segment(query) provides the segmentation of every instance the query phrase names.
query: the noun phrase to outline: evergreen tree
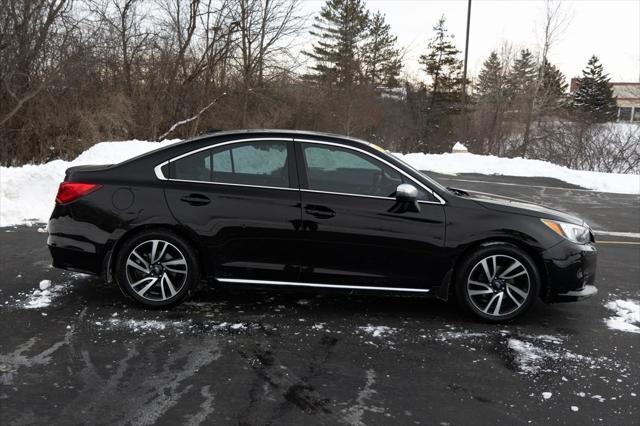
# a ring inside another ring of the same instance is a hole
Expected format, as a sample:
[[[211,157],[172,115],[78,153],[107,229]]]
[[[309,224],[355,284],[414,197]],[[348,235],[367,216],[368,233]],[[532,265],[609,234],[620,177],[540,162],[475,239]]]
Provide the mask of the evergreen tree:
[[[483,65],[478,77],[476,88],[478,95],[481,101],[494,103],[503,93],[504,87],[503,67],[496,51],[492,51],[488,58],[483,63]]]
[[[509,77],[508,90],[513,100],[516,104],[516,108],[521,108],[530,103],[534,94],[538,72],[536,62],[532,54],[528,49],[524,49],[516,59],[512,67]]]
[[[386,23],[384,15],[377,11],[370,20],[368,27],[367,38],[362,50],[362,61],[364,77],[367,82],[375,87],[382,85],[390,87],[398,87],[397,77],[399,76],[402,64],[399,51],[396,47],[397,37],[390,33],[390,25]]]
[[[614,119],[616,115],[616,104],[608,75],[604,73],[603,67],[600,63],[598,58],[595,55],[590,58],[586,68],[582,71],[582,77],[577,80],[578,87],[573,96],[572,105],[577,111],[587,114],[598,121],[605,121]]]
[[[425,66],[426,73],[431,77],[431,106],[440,101],[452,101],[456,99],[460,96],[462,80],[462,62],[457,56],[462,52],[457,49],[453,41],[453,36],[449,35],[445,25],[446,21],[443,15],[433,28],[435,34],[428,44],[428,49],[427,53],[420,56],[419,62]]]
[[[538,93],[537,105],[541,114],[547,114],[552,113],[563,107],[565,104],[567,85],[566,78],[562,72],[554,65],[545,60],[543,66],[544,67],[543,76]]]
[[[353,84],[357,82],[360,75],[359,53],[360,46],[367,34],[369,16],[362,0],[327,0],[320,13],[315,19],[311,33],[317,40],[313,46],[311,52],[304,53],[314,59],[316,63],[313,68],[320,80],[332,84],[336,84],[341,87],[351,88]]]

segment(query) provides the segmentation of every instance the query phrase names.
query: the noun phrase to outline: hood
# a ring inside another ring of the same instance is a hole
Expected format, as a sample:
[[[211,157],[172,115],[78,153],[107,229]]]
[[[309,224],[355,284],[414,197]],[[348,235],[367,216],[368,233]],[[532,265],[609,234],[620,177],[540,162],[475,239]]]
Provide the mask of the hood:
[[[463,190],[470,195],[466,198],[474,201],[486,208],[493,210],[510,213],[521,214],[561,221],[580,225],[585,224],[583,220],[577,217],[564,212],[540,205],[512,198],[491,194],[473,191]]]

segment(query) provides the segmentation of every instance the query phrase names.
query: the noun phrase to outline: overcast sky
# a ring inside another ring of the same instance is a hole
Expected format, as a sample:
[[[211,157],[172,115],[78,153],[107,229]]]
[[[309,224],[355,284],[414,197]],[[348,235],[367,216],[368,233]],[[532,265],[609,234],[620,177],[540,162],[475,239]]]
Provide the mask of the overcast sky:
[[[568,79],[579,75],[592,54],[597,54],[613,81],[640,81],[640,0],[562,0],[562,9],[569,19],[566,29],[552,49],[549,60],[558,66]],[[538,49],[545,7],[545,0],[473,0],[472,5],[469,56],[469,68],[471,75],[477,75],[484,60],[492,50],[498,48],[505,40],[517,47],[528,47],[534,51]],[[365,0],[369,10],[383,12],[398,40],[399,47],[406,49],[404,73],[410,78],[425,79],[417,59],[426,49],[427,40],[432,36],[432,27],[441,15],[445,15],[450,33],[454,34],[459,49],[463,51],[466,21],[467,0]],[[316,15],[325,1],[321,0],[301,0],[304,13]]]

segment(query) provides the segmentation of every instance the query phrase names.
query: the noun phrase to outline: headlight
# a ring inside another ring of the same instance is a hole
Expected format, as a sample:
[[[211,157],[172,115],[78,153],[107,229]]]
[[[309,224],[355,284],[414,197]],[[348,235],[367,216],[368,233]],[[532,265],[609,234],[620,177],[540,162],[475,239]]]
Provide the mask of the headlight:
[[[591,239],[589,227],[585,226],[572,224],[564,222],[550,220],[548,219],[540,219],[547,227],[560,236],[565,238],[575,243],[584,244],[590,242]]]

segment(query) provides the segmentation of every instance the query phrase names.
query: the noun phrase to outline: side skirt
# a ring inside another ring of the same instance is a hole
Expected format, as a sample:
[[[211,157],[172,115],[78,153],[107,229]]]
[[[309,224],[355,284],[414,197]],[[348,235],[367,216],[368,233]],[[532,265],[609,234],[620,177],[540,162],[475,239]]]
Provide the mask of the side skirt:
[[[269,286],[297,287],[316,288],[325,288],[334,289],[353,290],[357,291],[361,290],[374,291],[384,291],[410,293],[430,293],[431,289],[406,288],[394,287],[364,286],[326,284],[314,283],[294,282],[259,280],[227,278],[217,278],[217,282],[228,284],[235,284]]]

